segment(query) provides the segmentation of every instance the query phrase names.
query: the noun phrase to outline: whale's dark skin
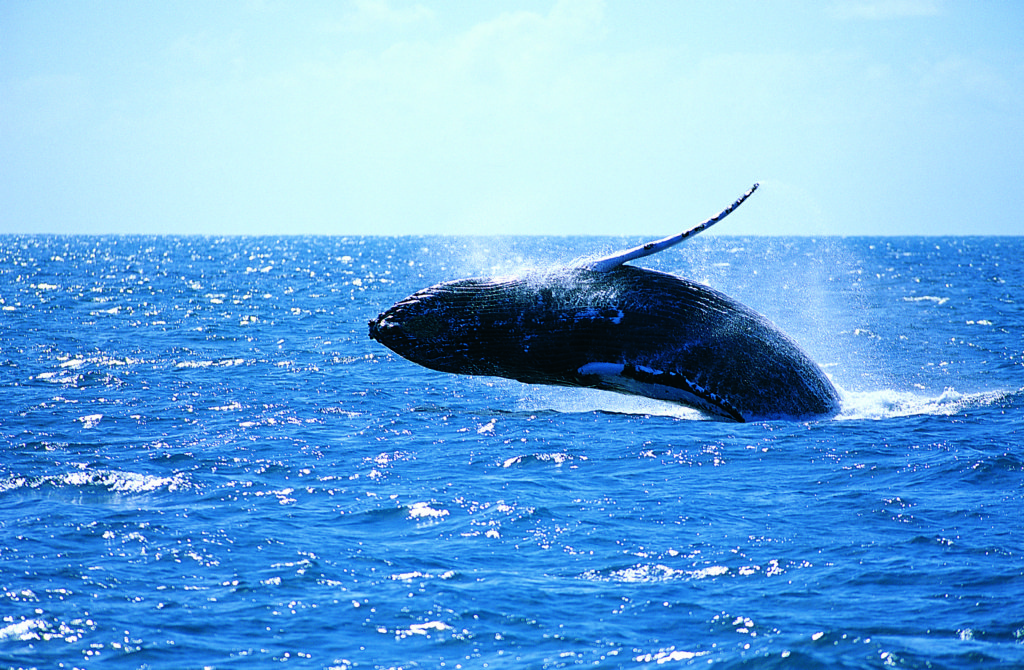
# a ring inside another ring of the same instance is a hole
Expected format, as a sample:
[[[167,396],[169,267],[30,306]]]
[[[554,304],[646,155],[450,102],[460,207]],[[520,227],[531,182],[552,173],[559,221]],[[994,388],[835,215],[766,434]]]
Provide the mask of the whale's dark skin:
[[[582,268],[514,279],[469,279],[440,284],[421,291],[400,302],[370,323],[370,336],[411,361],[441,372],[504,377],[527,383],[597,388],[676,401],[720,418],[740,421],[837,413],[840,399],[827,377],[798,345],[762,316],[720,292],[676,276],[625,265],[603,273]]]
[[[721,419],[743,422],[756,419],[797,418],[836,414],[839,410],[840,396],[818,365],[768,319],[722,293],[680,277],[622,264],[626,261],[662,250],[661,243],[653,243],[586,265],[512,278],[473,278],[443,283],[418,291],[369,322],[369,336],[413,362],[441,372],[502,377],[527,383],[595,388],[677,402]],[[751,194],[752,190],[710,223],[721,219]]]

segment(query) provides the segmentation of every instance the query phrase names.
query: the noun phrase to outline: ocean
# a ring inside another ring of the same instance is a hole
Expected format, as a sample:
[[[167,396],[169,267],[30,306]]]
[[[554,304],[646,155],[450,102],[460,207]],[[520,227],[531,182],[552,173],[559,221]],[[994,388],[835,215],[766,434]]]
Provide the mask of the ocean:
[[[642,398],[432,372],[399,358],[367,337],[367,321],[412,291],[446,279],[514,273],[613,251],[644,239],[588,237],[172,237],[2,236],[0,242],[0,666],[15,668],[685,668],[1024,668],[1024,237],[844,238],[703,237],[636,263],[704,282],[767,315],[806,349],[843,393],[843,410],[833,419],[736,424],[707,420],[690,410]]]

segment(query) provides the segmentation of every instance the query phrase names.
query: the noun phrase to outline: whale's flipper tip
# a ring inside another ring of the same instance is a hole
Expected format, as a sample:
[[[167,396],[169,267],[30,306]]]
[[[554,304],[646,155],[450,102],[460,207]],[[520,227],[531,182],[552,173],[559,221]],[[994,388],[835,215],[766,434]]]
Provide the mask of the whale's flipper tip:
[[[734,211],[759,188],[759,182],[755,182],[749,189],[730,205],[716,215],[682,233],[625,250],[597,260],[584,266],[588,269],[599,272],[607,272],[629,261],[655,254],[671,247],[709,228],[723,219]]]

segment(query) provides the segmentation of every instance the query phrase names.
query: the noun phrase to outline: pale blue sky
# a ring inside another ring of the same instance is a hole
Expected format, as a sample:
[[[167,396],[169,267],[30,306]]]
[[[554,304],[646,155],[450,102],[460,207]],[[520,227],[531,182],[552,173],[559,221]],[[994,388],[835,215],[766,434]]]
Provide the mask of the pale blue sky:
[[[731,234],[1024,234],[1024,7],[1021,3],[926,0],[847,0],[718,2],[594,0],[510,2],[475,0],[355,0],[346,2],[210,1],[177,2],[4,0],[0,10],[0,233],[405,234],[465,233],[667,235],[710,216],[758,180],[763,188],[717,232]]]

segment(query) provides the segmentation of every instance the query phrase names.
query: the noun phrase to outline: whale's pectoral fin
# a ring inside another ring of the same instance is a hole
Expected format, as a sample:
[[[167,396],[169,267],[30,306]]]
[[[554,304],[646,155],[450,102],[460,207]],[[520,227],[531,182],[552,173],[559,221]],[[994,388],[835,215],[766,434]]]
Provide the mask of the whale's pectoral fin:
[[[587,380],[590,387],[679,403],[717,417],[739,422],[746,422],[738,408],[726,399],[680,374],[658,370],[638,365],[601,362],[592,362],[581,367],[576,371]]]
[[[592,262],[586,265],[587,269],[602,272],[609,271],[629,261],[648,256],[669,248],[703,231],[722,220],[736,209],[758,188],[759,184],[755,183],[752,187],[733,203],[716,215],[704,221],[685,232],[656,241],[649,242],[634,248],[619,252]]]

